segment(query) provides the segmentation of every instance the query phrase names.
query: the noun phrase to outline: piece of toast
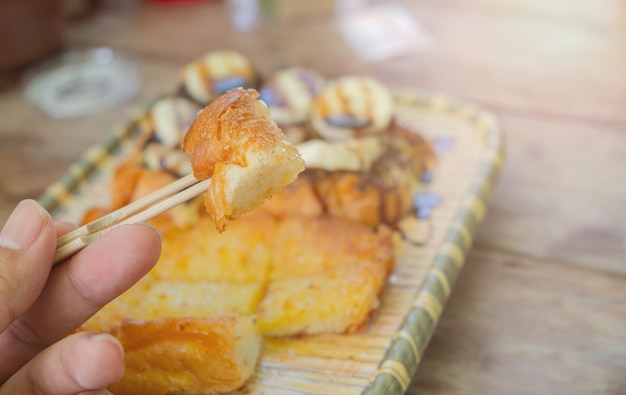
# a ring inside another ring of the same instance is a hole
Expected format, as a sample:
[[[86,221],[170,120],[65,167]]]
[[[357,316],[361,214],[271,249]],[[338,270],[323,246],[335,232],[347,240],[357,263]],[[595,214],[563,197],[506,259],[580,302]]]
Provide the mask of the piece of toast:
[[[374,228],[382,223],[393,227],[413,209],[412,194],[424,177],[434,170],[436,163],[435,153],[430,145],[420,134],[392,121],[384,138],[366,137],[354,140],[329,142],[321,140],[310,140],[298,146],[304,147],[303,156],[307,164],[307,168],[294,183],[290,184],[262,206],[262,210],[276,216],[291,216],[296,215],[317,216],[322,214],[351,219]],[[326,158],[335,156],[331,161]]]
[[[206,237],[218,234],[201,226],[191,227],[189,221],[179,221],[180,213],[189,209],[194,222],[204,217],[213,230],[224,231],[227,222],[257,207],[287,184],[293,181],[305,166],[297,149],[286,140],[285,136],[271,119],[266,106],[257,99],[258,93],[252,90],[234,89],[217,99],[200,113],[185,136],[183,143],[184,151],[189,154],[194,175],[199,179],[212,178],[204,203],[213,220],[201,214],[193,204],[175,207],[179,214],[160,216],[151,221],[165,234],[162,270],[156,270],[134,287],[103,309],[83,326],[82,330],[98,330],[117,334],[125,349],[127,371],[121,381],[112,386],[115,393],[183,393],[187,394],[224,392],[237,388],[251,375],[260,351],[261,340],[252,316],[243,316],[253,312],[264,292],[269,264],[263,244],[255,242],[256,234],[263,231],[263,225],[242,236],[251,243],[244,251],[245,242],[231,238],[216,238],[216,243],[205,245]],[[138,152],[113,173],[113,207],[122,206],[173,181],[175,177],[171,172],[148,168],[142,152]],[[225,264],[232,263],[229,272],[210,265],[211,259]],[[226,272],[232,274],[233,285],[216,278]]]
[[[393,137],[408,131],[389,122],[393,111],[375,111],[370,107],[381,101],[386,109],[386,92],[375,89],[364,96],[355,93],[371,86],[371,81],[351,79],[336,87],[355,105],[339,106],[332,95],[318,102],[317,124],[325,129],[317,133],[330,141],[315,140],[314,154],[320,157],[297,181],[260,209],[242,216],[292,180],[305,167],[301,157],[276,126],[255,91],[234,88],[201,112],[183,141],[197,178],[213,178],[204,201],[210,216],[195,207],[173,216],[163,215],[153,221],[163,234],[163,252],[160,262],[146,278],[87,322],[82,329],[108,331],[118,336],[126,351],[127,374],[110,388],[114,393],[161,394],[169,393],[208,394],[238,389],[252,373],[261,348],[261,335],[273,337],[353,332],[363,327],[379,306],[379,297],[394,263],[392,233],[384,224],[392,224],[410,210],[410,190],[415,182],[404,177],[408,170],[412,178],[422,173],[429,156],[413,156],[420,141]],[[159,151],[146,149],[140,163],[121,171],[127,179],[116,186],[127,203],[167,182],[177,171],[161,174],[149,164],[164,164]],[[325,169],[322,165],[328,165],[329,151],[334,168]],[[228,221],[240,217],[222,234]],[[347,158],[352,167],[344,170]],[[193,221],[179,220],[191,216]]]
[[[275,216],[305,216],[312,217],[324,215],[350,219],[374,228],[382,224],[393,225],[411,209],[410,188],[407,184],[399,181],[395,182],[392,178],[386,180],[384,185],[370,174],[345,171],[328,171],[320,169],[306,169],[294,183],[288,186],[263,205],[260,210]]]
[[[232,390],[242,385],[252,372],[262,341],[259,335],[272,336],[352,332],[362,327],[378,306],[380,293],[393,263],[393,248],[390,231],[383,227],[377,231],[351,220],[325,216],[274,218],[259,212],[251,212],[232,223],[227,232],[218,233],[211,218],[202,214],[194,227],[177,228],[172,225],[164,235],[164,255],[149,275],[90,319],[81,329],[109,332],[118,336],[126,352],[126,375],[110,389],[117,394],[163,394],[168,393],[207,394]],[[269,253],[256,262],[258,251]],[[196,261],[190,264],[190,256]]]
[[[232,222],[226,232],[220,233],[216,230],[214,222],[205,214],[200,216],[194,226],[181,229],[173,227],[163,234],[161,259],[151,274],[159,280],[171,280],[225,282],[245,283],[266,281],[269,275],[272,252],[267,241],[277,220],[268,215],[250,213]],[[160,224],[161,228],[167,228],[167,224]]]
[[[251,317],[229,317],[207,318],[190,317],[186,318],[169,318],[145,321],[124,320],[115,334],[124,348],[126,370],[122,379],[109,387],[110,391],[117,395],[135,395],[198,394],[207,395],[228,392],[240,387],[253,372],[261,349],[261,338]]]
[[[332,217],[324,215],[313,217],[299,216],[273,217],[253,211],[233,222],[227,232],[219,234],[208,217],[202,217],[193,228],[175,231],[164,235],[164,254],[151,275],[161,281],[208,281],[222,283],[239,284],[243,289],[250,282],[266,281],[263,296],[259,298],[255,311],[259,318],[261,333],[270,336],[290,336],[299,334],[340,333],[354,330],[363,325],[378,305],[378,297],[394,264],[393,238],[390,229],[383,226],[375,230],[350,219]],[[219,298],[211,298],[211,304],[216,305],[233,303]],[[232,298],[239,299],[243,291],[232,288]],[[145,297],[154,298],[154,293],[147,293]],[[317,299],[319,304],[312,303]]]
[[[385,268],[379,265],[372,265],[366,262],[329,269],[302,277],[289,277],[271,281],[266,294],[257,310],[258,324],[260,332],[266,336],[282,336],[309,335],[352,332],[364,326],[368,318],[379,305],[379,296],[386,275]]]
[[[211,183],[205,195],[205,206],[221,232],[225,229],[227,222],[261,205],[269,198],[289,183],[293,182],[305,166],[298,150],[286,140],[285,136],[270,117],[268,108],[258,99],[258,91],[237,88],[229,91],[201,111],[185,136],[182,147],[183,151],[190,154],[194,177],[198,179],[211,178]]]
[[[257,282],[239,283],[196,281],[176,280],[156,280],[150,276],[141,281],[123,294],[108,304],[81,326],[81,330],[94,331],[114,332],[121,325],[123,320],[128,319],[146,321],[156,319],[179,317],[210,317],[233,316],[248,316],[253,314],[265,294],[266,288],[266,282]]]

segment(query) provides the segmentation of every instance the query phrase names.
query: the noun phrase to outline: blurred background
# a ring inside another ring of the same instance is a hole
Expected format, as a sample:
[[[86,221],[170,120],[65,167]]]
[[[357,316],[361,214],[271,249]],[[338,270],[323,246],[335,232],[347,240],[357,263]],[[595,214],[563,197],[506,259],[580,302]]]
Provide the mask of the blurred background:
[[[625,394],[626,342],[624,281],[626,248],[626,160],[626,3],[622,0],[423,0],[417,1],[331,0],[309,1],[287,0],[174,1],[106,0],[0,0],[0,224],[21,199],[39,196],[46,186],[57,180],[80,155],[156,97],[176,89],[180,68],[212,50],[233,49],[247,55],[262,76],[288,64],[312,68],[329,78],[350,74],[373,76],[391,87],[428,91],[468,100],[496,114],[507,139],[506,162],[467,265],[408,393],[481,393],[485,394],[562,393]],[[55,84],[32,82],[63,64],[77,66],[62,76],[73,82],[54,99],[38,103]],[[102,79],[73,79],[86,67],[97,67]],[[74,105],[66,114],[53,113],[64,98]]]

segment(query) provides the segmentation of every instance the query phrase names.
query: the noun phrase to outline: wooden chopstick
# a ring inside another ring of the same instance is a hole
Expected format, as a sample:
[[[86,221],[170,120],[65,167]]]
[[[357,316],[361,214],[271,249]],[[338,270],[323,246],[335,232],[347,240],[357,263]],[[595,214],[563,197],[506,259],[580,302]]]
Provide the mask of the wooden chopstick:
[[[210,178],[200,181],[193,177],[193,175],[189,175],[105,216],[72,231],[59,238],[54,259],[54,265],[56,265],[116,227],[120,225],[144,222],[206,191],[211,181]]]

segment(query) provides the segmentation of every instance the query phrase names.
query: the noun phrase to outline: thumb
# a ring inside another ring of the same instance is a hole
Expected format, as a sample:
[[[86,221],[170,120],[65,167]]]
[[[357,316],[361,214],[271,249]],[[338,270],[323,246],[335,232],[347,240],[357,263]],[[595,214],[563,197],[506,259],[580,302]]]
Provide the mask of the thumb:
[[[18,204],[0,232],[0,333],[4,330],[36,300],[44,286],[52,266],[56,240],[56,232],[50,215],[38,204],[32,200],[25,200]]]
[[[87,393],[98,394],[107,394],[105,388],[122,377],[124,370],[124,353],[121,345],[116,338],[108,334],[101,334],[81,332],[65,338],[44,350],[4,383],[0,388],[0,395],[9,394],[83,394]]]

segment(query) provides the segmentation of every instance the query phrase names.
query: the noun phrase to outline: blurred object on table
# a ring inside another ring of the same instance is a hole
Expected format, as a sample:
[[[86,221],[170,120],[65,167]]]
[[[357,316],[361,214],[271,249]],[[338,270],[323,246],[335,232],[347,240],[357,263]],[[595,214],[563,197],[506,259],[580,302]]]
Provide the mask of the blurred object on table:
[[[98,47],[85,50],[69,52],[58,58],[43,64],[30,71],[27,77],[26,94],[27,98],[50,116],[54,118],[65,118],[81,116],[109,108],[128,99],[136,92],[139,79],[138,70],[134,62],[122,54],[107,47]]]
[[[318,15],[331,14],[335,9],[335,2],[342,3],[342,1],[330,0],[304,1],[298,0],[260,0],[261,5],[264,13],[280,18],[287,18],[308,17]]]
[[[101,6],[102,0],[63,0],[64,6],[64,11],[67,18],[71,21],[84,19],[89,17],[93,15],[98,9]]]
[[[0,91],[10,88],[15,86],[23,70],[36,62],[61,52],[63,45],[63,35],[65,28],[65,22],[64,9],[61,0],[0,0]]]
[[[336,9],[337,3],[343,3],[346,1],[338,0],[326,0],[312,1],[290,0],[228,0],[228,5],[232,27],[238,31],[251,31],[258,27],[261,22],[262,18],[267,18],[273,22],[278,21],[327,15],[332,15]]]
[[[216,0],[147,0],[151,2],[162,3],[180,3],[199,2],[205,1],[209,2],[214,1],[218,1]]]
[[[100,14],[106,14],[129,19],[133,17],[144,2],[143,0],[65,0],[65,10],[70,22],[76,22],[81,23],[92,18]]]
[[[358,1],[348,1],[345,8],[338,8],[339,25],[344,37],[357,56],[365,61],[372,62],[381,61],[411,53],[430,49],[433,45],[432,37],[428,34],[416,18],[400,4],[388,3],[363,6],[359,6]]]
[[[259,20],[259,13],[260,9],[258,0],[228,0],[228,6],[230,14],[231,24],[234,29],[238,31],[250,31],[257,27]]]

